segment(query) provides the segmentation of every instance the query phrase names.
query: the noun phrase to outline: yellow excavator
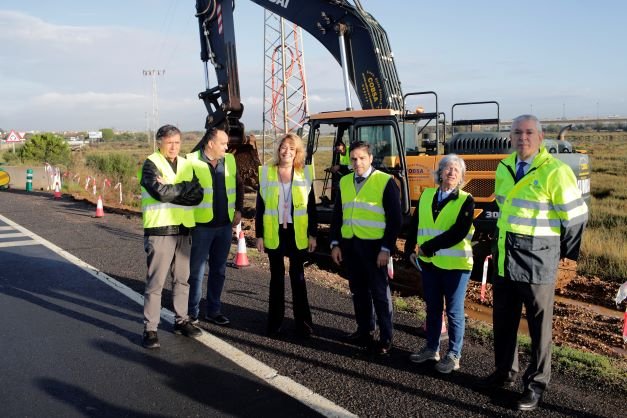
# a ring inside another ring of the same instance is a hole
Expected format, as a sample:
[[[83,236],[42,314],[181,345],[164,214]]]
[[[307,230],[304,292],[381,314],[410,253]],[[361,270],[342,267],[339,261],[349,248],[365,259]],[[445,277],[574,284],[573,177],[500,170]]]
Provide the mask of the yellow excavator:
[[[394,176],[400,188],[403,212],[409,217],[423,189],[434,186],[432,174],[442,156],[451,153],[461,154],[467,165],[465,190],[472,194],[476,201],[474,248],[477,268],[481,268],[484,258],[489,252],[499,214],[494,195],[495,170],[500,160],[512,151],[510,140],[501,123],[499,104],[495,101],[460,103],[451,106],[449,122],[439,105],[437,93],[430,91],[403,93],[386,32],[371,14],[364,9],[358,0],[250,0],[262,7],[298,25],[323,45],[342,68],[346,105],[344,109],[310,115],[304,129],[308,164],[315,164],[319,176],[314,183],[321,222],[328,222],[333,208],[333,182],[329,182],[330,173],[319,169],[337,164],[339,156],[334,145],[340,142],[347,144],[357,141],[369,141],[374,157],[373,166]],[[196,5],[201,44],[201,58],[205,65],[205,77],[208,81],[208,63],[214,67],[217,77],[217,86],[207,86],[199,95],[208,111],[206,128],[221,127],[229,133],[229,147],[235,155],[248,184],[255,188],[259,159],[255,146],[247,139],[240,119],[244,109],[240,99],[233,10],[235,6],[234,0],[197,0]],[[585,199],[590,199],[590,165],[588,155],[575,149],[565,141],[560,141],[558,146],[548,148],[573,169]],[[485,118],[462,119],[454,117],[464,106],[494,106],[494,114]],[[406,103],[423,98],[433,105],[431,110],[408,109]],[[361,109],[353,109],[351,88],[357,96]]]

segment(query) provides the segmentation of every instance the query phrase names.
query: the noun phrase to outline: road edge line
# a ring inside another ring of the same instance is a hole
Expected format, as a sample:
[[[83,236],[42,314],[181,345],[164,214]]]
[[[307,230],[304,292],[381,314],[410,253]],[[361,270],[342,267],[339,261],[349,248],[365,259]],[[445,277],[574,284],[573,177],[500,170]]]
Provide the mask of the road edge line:
[[[280,375],[278,371],[203,329],[202,335],[194,339],[223,356],[282,392],[299,401],[324,416],[332,418],[357,417],[356,415],[320,395],[303,385],[286,376]],[[0,220],[20,231],[25,235],[59,255],[99,280],[140,305],[144,303],[143,296],[122,283],[58,246],[20,225],[0,214]],[[170,324],[174,324],[174,313],[162,307],[161,314],[162,318]]]

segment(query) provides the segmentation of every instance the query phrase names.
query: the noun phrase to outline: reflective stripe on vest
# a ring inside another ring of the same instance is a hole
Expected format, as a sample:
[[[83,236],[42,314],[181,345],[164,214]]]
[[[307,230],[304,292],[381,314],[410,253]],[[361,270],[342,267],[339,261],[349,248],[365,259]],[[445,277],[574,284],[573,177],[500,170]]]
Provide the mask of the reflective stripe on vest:
[[[201,159],[201,155],[202,149],[187,155],[188,160],[191,161],[195,172],[203,188],[203,201],[195,208],[195,220],[199,223],[206,223],[211,221],[214,217],[213,204],[213,181],[208,163]],[[224,160],[225,174],[224,172],[227,197],[227,207],[230,220],[233,221],[235,209],[236,193],[236,163],[233,154],[227,153]]]
[[[437,193],[438,188],[427,188],[422,192],[419,204],[419,222],[417,236],[417,242],[420,245],[450,229],[454,225],[469,194],[460,189],[458,198],[449,200],[438,215],[434,221],[433,216],[432,203]],[[473,262],[473,256],[471,239],[474,233],[474,226],[471,225],[469,232],[463,240],[448,248],[438,250],[433,257],[419,256],[424,262],[429,262],[438,267],[445,270],[472,270]]]
[[[359,192],[356,191],[354,180],[355,174],[353,173],[342,177],[340,181],[340,187],[343,217],[343,221],[341,229],[341,234],[343,238],[351,238],[354,236],[361,239],[379,239],[383,237],[386,223],[385,214],[382,202],[384,190],[392,176],[377,170],[373,170],[369,177],[363,182]]]
[[[559,237],[563,228],[574,226],[587,221],[588,213],[587,207],[581,196],[574,173],[568,166],[548,153],[543,146],[534,159],[527,174],[517,183],[510,171],[516,165],[516,153],[513,153],[502,161],[497,168],[495,184],[496,200],[500,210],[500,214],[497,225],[499,230],[498,245],[498,274],[504,277],[505,253],[505,238],[508,232],[530,236]]]
[[[279,208],[279,179],[277,166],[259,166],[260,194],[264,202],[263,227],[263,232],[264,246],[269,249],[274,249],[278,248],[279,242],[279,230],[280,224],[278,206]],[[296,245],[298,249],[305,249],[308,245],[308,221],[307,206],[309,193],[311,189],[313,178],[313,168],[308,164],[303,171],[298,170],[294,170],[291,188],[292,202],[292,217],[294,228]]]
[[[141,187],[141,200],[143,224],[144,228],[151,228],[183,225],[190,228],[195,226],[194,215],[194,207],[178,205],[170,203],[165,203],[153,198],[144,187]],[[161,153],[157,151],[147,158],[155,164],[166,184],[175,184],[185,181],[191,181],[193,177],[193,169],[191,163],[181,156],[177,156],[177,170],[175,174],[169,163]],[[138,178],[141,184],[141,169]]]

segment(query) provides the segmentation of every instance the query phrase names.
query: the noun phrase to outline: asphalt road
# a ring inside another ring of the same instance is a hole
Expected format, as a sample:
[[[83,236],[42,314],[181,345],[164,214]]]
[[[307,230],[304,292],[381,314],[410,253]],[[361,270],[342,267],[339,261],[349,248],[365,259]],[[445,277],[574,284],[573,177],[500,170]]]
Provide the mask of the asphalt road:
[[[409,354],[421,348],[425,342],[418,334],[418,323],[412,316],[400,313],[395,316],[395,348],[389,357],[375,357],[342,342],[342,335],[354,329],[350,295],[310,283],[308,287],[316,331],[314,338],[304,340],[293,336],[288,282],[287,289],[287,317],[283,335],[278,340],[264,337],[269,277],[268,266],[260,263],[245,269],[227,269],[227,281],[223,297],[223,312],[232,320],[232,327],[220,327],[202,324],[210,333],[349,411],[361,416],[508,416],[522,414],[512,408],[522,387],[519,380],[516,389],[487,393],[475,389],[476,378],[492,372],[493,358],[490,349],[467,339],[464,349],[460,371],[447,376],[437,373],[431,364],[416,366],[407,360]],[[49,194],[2,191],[0,195],[0,214],[24,226],[139,293],[144,292],[145,256],[143,252],[141,221],[139,217],[107,213],[104,218],[93,219],[94,207],[66,198],[56,202]],[[127,306],[119,297],[111,299],[90,298],[89,308],[106,316],[98,321],[101,337],[84,337],[96,350],[80,369],[87,386],[96,372],[101,373],[107,368],[98,366],[118,361],[137,364],[146,376],[156,379],[169,379],[169,389],[152,405],[138,404],[119,413],[158,414],[163,402],[175,403],[179,394],[199,389],[183,375],[155,367],[161,360],[140,348],[141,317],[139,305]],[[624,415],[625,398],[593,383],[566,375],[555,373],[541,409],[524,415],[550,417],[597,416],[615,417]],[[37,339],[24,330],[46,315],[12,315],[10,327],[0,325],[2,347],[11,339],[11,350],[18,350],[22,339],[26,345],[36,344]],[[80,404],[89,393],[83,386],[67,386],[67,380],[55,374],[39,385],[53,387],[47,391],[47,397],[62,396],[68,405]],[[240,386],[243,406],[248,396],[238,377],[206,364],[190,360],[187,370],[200,369],[231,388],[238,394]],[[196,346],[197,342],[170,336],[162,340],[161,356],[175,357],[181,345]],[[46,330],[51,339],[60,338],[66,333],[82,333],[71,313],[60,313],[67,318],[68,327]],[[125,373],[105,373],[109,387],[133,388],[134,380],[128,381]],[[41,291],[36,284],[55,264],[34,271],[27,293],[31,295]],[[58,354],[60,362],[73,365],[75,357],[71,344]],[[0,248],[3,269],[23,260],[9,256],[6,249]],[[2,387],[11,386],[13,380],[20,378],[19,373],[2,374]],[[207,389],[206,400],[198,390],[193,400],[211,406],[212,393]],[[223,409],[222,414],[266,416],[263,412],[251,415],[249,409],[239,413]],[[0,297],[4,298],[14,288],[3,282]],[[170,308],[169,285],[164,293],[164,307]],[[206,352],[207,359],[215,356],[211,349],[199,346],[197,351]],[[2,390],[0,397],[5,403],[13,393]],[[72,271],[64,273],[63,277],[78,275]],[[190,410],[179,415],[196,415]],[[114,338],[122,334],[122,342]]]

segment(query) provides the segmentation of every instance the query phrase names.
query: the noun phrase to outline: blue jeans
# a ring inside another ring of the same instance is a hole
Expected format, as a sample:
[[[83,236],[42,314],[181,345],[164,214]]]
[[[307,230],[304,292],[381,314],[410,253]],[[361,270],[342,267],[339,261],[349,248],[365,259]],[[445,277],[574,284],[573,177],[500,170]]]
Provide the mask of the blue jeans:
[[[449,270],[444,270],[434,266],[421,264],[423,265],[422,277],[424,296],[427,307],[426,329],[427,339],[427,348],[434,351],[439,351],[439,347],[442,324],[442,313],[446,302],[446,312],[448,320],[449,352],[459,359],[461,355],[465,328],[464,305],[465,295],[471,271]]]
[[[226,264],[231,245],[232,228],[229,224],[221,227],[195,227],[192,233],[192,243],[190,265],[190,276],[188,281],[190,286],[188,310],[189,316],[199,317],[199,308],[202,292],[202,287],[205,270],[205,266],[208,260],[209,268],[207,287],[207,315],[213,316],[221,313],[221,294],[224,287]]]

